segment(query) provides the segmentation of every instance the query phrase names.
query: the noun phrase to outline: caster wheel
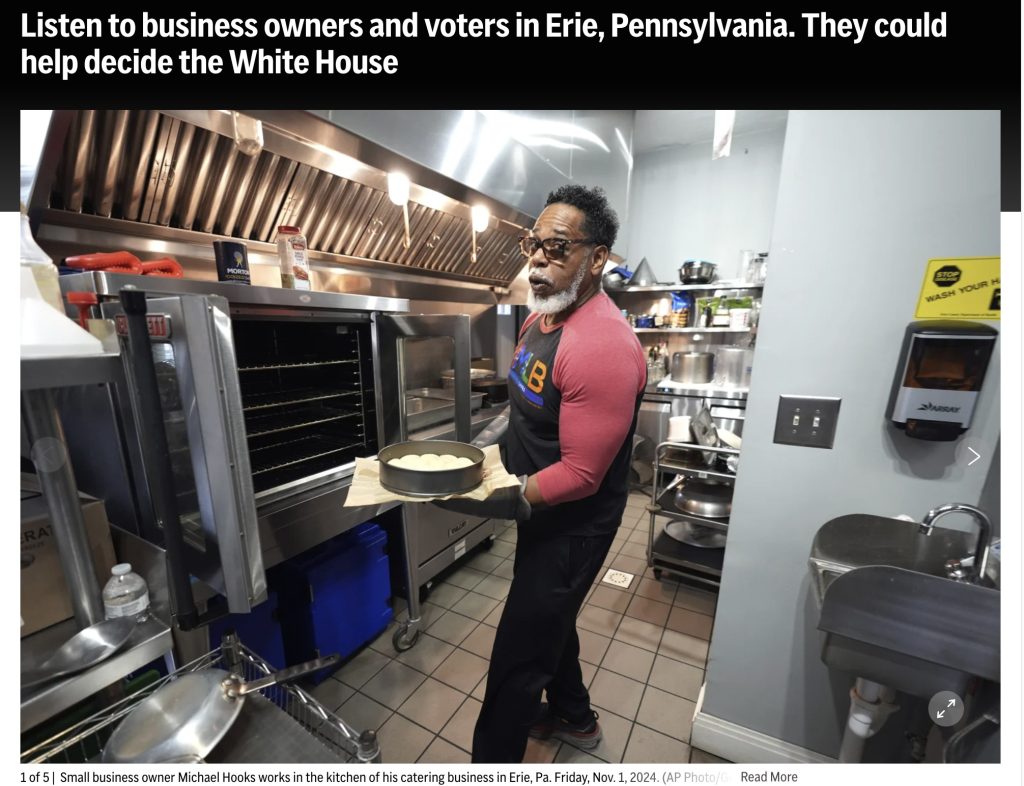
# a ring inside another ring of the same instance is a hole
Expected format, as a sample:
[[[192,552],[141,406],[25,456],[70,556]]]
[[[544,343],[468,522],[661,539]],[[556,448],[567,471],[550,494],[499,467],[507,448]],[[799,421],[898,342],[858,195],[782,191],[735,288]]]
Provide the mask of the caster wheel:
[[[393,645],[396,651],[403,652],[412,648],[417,642],[420,636],[421,631],[417,628],[410,635],[407,623],[398,628],[393,635]]]
[[[484,540],[481,545],[481,551],[490,551],[495,541],[495,536],[490,536]]]
[[[662,570],[658,568],[653,568],[653,575],[655,579],[660,581],[662,574]]]
[[[421,586],[419,590],[419,601],[422,605],[429,597],[431,593],[431,586],[429,582],[428,584]]]

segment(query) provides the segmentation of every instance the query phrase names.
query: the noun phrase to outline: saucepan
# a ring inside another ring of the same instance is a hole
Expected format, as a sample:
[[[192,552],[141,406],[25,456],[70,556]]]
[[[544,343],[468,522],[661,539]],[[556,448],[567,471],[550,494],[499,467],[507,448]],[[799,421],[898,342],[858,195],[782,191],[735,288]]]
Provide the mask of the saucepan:
[[[691,351],[687,352],[676,352],[672,355],[670,376],[673,381],[685,384],[704,384],[712,381],[713,375],[712,371],[714,359],[714,355],[709,352],[702,352]]]
[[[103,763],[145,763],[196,762],[204,759],[226,734],[241,712],[245,697],[249,693],[294,680],[309,673],[333,666],[340,661],[340,656],[332,655],[287,668],[251,682],[243,682],[240,677],[222,669],[205,669],[183,675],[159,689],[143,701],[123,719],[105,746],[102,756]]]

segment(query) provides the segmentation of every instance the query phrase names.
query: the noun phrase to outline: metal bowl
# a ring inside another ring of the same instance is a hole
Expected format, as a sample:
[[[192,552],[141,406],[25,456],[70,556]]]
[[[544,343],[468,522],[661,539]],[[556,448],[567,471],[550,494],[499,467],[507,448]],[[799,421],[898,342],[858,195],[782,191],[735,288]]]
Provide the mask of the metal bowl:
[[[728,518],[731,513],[732,494],[733,490],[730,484],[719,484],[706,481],[688,481],[678,487],[674,501],[676,508],[683,512],[712,519]]]
[[[482,482],[484,454],[481,449],[466,443],[443,440],[424,440],[397,443],[382,449],[378,455],[381,485],[386,489],[399,494],[414,496],[433,497],[463,493],[473,490]],[[442,455],[447,454],[471,459],[474,463],[469,466],[444,470],[417,470],[389,465],[390,460],[409,455],[422,455],[431,453]]]
[[[698,284],[711,283],[715,277],[717,268],[716,264],[706,260],[686,260],[679,270],[679,275],[681,283],[686,284]]]
[[[618,272],[612,271],[603,275],[603,286],[607,289],[616,289],[625,286],[628,280]]]

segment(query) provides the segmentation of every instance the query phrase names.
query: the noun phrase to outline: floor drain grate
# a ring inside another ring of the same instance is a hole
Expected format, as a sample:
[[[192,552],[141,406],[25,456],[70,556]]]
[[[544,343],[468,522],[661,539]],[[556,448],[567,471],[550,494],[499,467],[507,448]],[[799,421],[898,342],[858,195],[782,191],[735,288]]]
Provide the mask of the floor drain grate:
[[[625,589],[630,586],[635,576],[632,574],[613,569],[609,569],[602,579],[602,583],[606,583],[621,589]]]

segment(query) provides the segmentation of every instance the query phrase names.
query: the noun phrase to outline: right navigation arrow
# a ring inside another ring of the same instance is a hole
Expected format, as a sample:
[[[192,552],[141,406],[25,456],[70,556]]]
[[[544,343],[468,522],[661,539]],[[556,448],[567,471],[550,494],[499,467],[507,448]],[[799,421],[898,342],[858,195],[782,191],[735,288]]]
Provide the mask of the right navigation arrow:
[[[968,446],[968,450],[976,456],[968,464],[969,467],[974,463],[981,458],[980,454],[972,448]]]

